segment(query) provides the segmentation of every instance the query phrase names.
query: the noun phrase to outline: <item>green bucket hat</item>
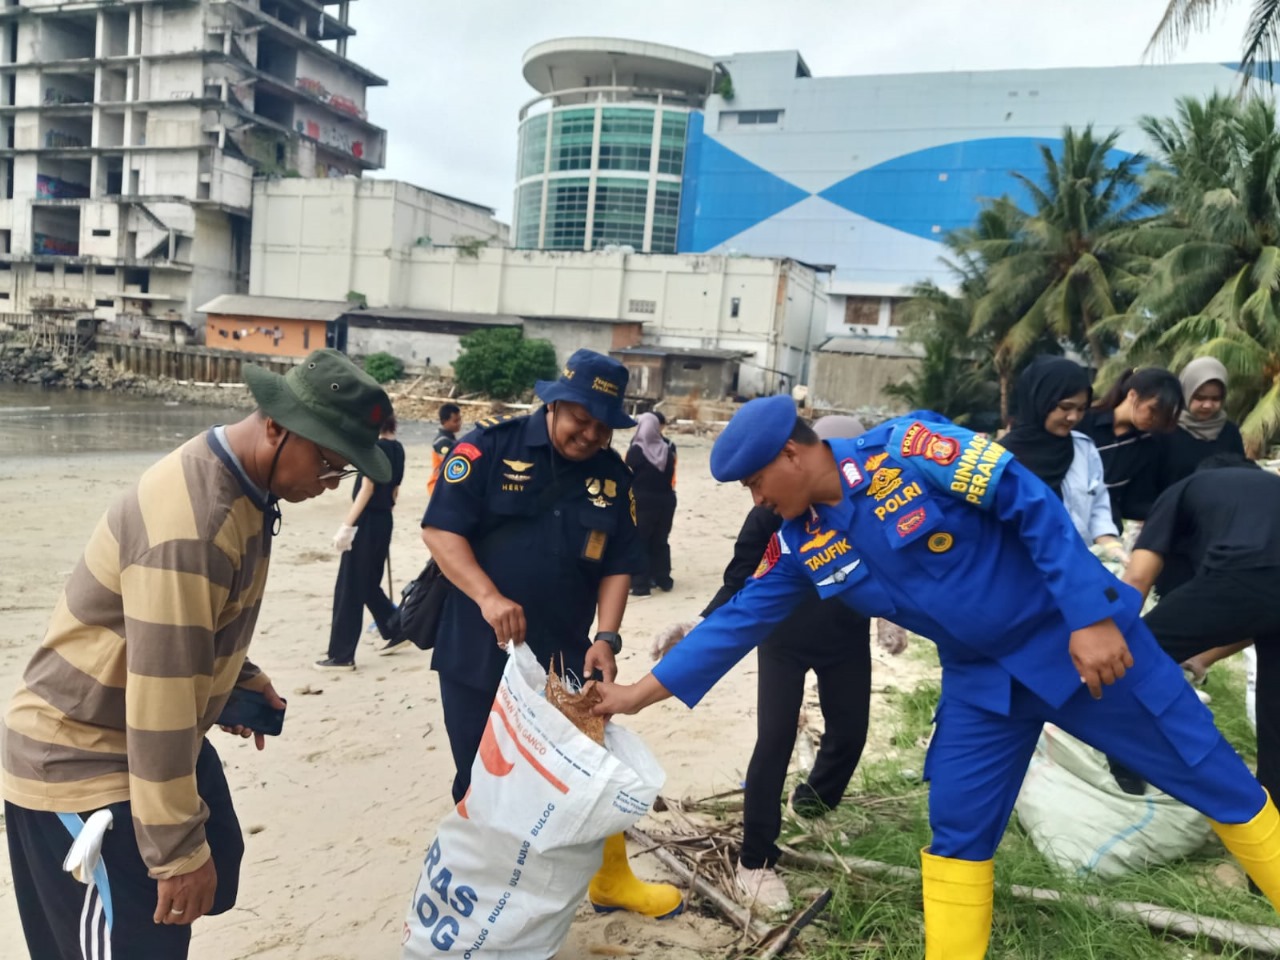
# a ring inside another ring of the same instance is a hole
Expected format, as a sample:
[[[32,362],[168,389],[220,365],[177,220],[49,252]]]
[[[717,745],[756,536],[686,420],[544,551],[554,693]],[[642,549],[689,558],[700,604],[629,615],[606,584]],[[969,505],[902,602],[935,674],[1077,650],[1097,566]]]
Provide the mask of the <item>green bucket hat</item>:
[[[340,352],[332,349],[321,349],[313,352],[284,376],[254,364],[244,364],[241,374],[263,413],[290,431],[340,455],[376,483],[388,483],[392,477],[391,462],[377,444],[382,425],[393,413],[391,402],[382,387]]]

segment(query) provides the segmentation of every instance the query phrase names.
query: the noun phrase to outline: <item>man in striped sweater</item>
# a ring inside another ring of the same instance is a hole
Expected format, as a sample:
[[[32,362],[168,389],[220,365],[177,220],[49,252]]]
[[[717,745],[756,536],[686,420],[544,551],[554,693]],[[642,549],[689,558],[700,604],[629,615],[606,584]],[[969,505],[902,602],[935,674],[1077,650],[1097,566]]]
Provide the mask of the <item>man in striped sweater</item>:
[[[4,716],[0,762],[10,860],[23,928],[32,958],[186,958],[192,921],[234,905],[243,844],[220,760],[205,735],[218,721],[234,686],[260,693],[276,711],[284,706],[268,679],[246,656],[263,596],[273,535],[281,519],[277,501],[300,502],[332,489],[355,468],[380,483],[390,479],[391,466],[376,443],[380,425],[393,411],[384,390],[339,352],[316,351],[284,376],[246,364],[244,374],[259,409],[238,423],[211,428],[162,459],[106,511],[65,587],[43,640]],[[262,733],[238,725],[232,732],[255,736],[261,750]]]

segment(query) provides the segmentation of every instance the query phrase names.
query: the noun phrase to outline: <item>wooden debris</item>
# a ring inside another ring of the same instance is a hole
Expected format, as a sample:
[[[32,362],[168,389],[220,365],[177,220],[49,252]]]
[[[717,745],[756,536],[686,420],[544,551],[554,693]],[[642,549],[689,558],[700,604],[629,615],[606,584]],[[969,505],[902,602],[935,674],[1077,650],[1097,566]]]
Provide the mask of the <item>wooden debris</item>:
[[[1204,937],[1221,946],[1246,948],[1268,957],[1280,957],[1280,928],[1270,926],[1247,924],[1173,910],[1154,904],[1112,900],[1094,895],[1079,895],[1078,900],[1094,910],[1118,916],[1138,919],[1154,930],[1191,938]],[[828,868],[837,867],[860,875],[914,881],[919,881],[919,870],[859,858],[797,851],[783,846],[783,855],[789,861],[805,865]],[[1013,896],[1020,899],[1042,902],[1057,902],[1069,897],[1059,891],[1015,885],[1009,888]]]

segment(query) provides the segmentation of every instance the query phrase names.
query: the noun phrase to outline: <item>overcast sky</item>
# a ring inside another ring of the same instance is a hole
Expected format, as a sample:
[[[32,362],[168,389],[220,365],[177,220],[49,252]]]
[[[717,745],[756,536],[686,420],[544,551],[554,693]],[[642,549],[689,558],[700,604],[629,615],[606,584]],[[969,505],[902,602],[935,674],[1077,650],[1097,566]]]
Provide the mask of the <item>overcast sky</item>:
[[[390,85],[369,91],[369,119],[388,130],[388,163],[384,175],[497,208],[500,219],[510,222],[518,110],[536,95],[520,73],[524,51],[536,43],[561,36],[606,36],[660,42],[711,55],[783,49],[799,49],[815,76],[1016,68],[1123,65],[1138,63],[1168,0],[644,0],[461,0],[363,0],[352,5],[351,20],[359,34],[350,43],[348,55],[386,78]],[[1174,62],[1237,61],[1250,1],[1235,0],[1214,24],[1174,57]]]

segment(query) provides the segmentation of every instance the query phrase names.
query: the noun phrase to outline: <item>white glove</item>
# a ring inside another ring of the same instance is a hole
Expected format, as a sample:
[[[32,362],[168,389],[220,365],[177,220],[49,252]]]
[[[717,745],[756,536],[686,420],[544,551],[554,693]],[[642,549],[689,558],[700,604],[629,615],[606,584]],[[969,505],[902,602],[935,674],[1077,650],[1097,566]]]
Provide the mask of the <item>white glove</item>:
[[[700,616],[694,620],[686,622],[671,624],[656,633],[651,640],[650,651],[651,659],[657,661],[678,643],[704,619]]]
[[[1112,539],[1106,541],[1099,545],[1105,558],[1118,564],[1125,565],[1129,562],[1130,556],[1119,539]]]
[[[887,653],[894,656],[899,655],[905,651],[908,645],[908,634],[905,628],[888,620],[878,618],[875,622],[876,630],[876,641],[878,646]]]
[[[338,530],[333,539],[333,546],[339,552],[345,552],[351,549],[358,528],[355,526],[348,526],[344,524],[339,526]]]

